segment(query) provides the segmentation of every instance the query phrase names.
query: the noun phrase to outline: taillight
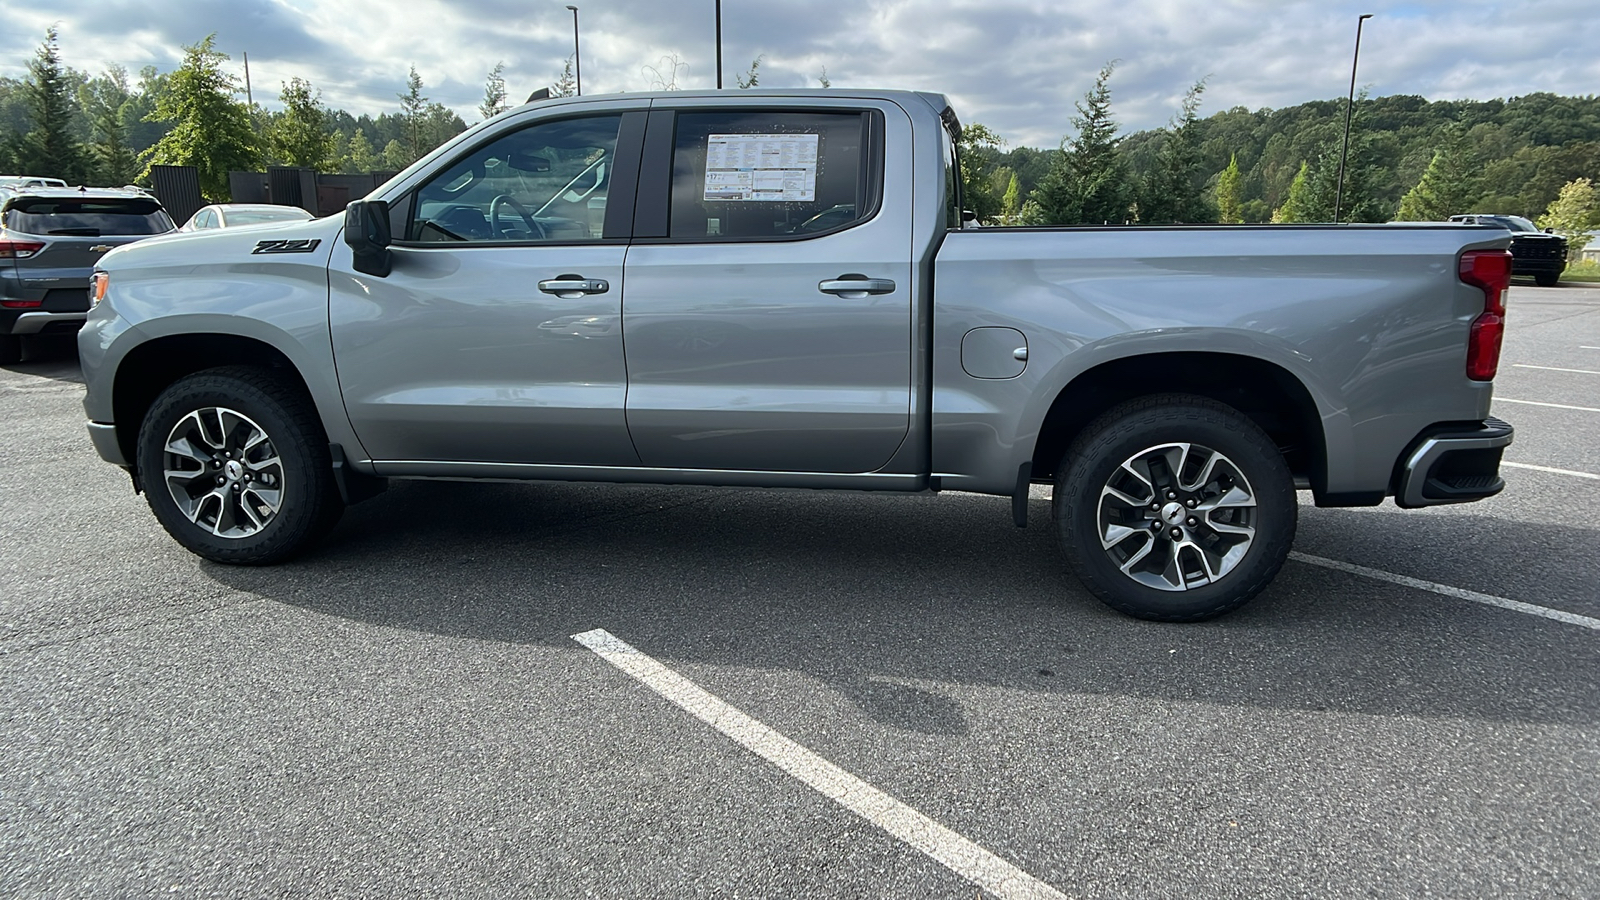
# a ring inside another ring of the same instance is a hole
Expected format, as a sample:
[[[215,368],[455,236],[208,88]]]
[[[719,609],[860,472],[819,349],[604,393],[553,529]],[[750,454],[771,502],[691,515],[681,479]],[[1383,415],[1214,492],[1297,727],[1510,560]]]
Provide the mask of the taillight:
[[[109,285],[109,274],[103,271],[96,271],[91,276],[89,289],[91,306],[97,305],[104,297]]]
[[[1463,253],[1459,265],[1459,276],[1462,282],[1480,288],[1484,295],[1484,310],[1471,324],[1467,351],[1466,374],[1471,380],[1492,381],[1497,373],[1504,330],[1505,298],[1510,285],[1513,254],[1505,250],[1480,250]]]
[[[23,259],[28,258],[42,250],[46,245],[42,242],[33,242],[10,240],[0,240],[0,259]]]

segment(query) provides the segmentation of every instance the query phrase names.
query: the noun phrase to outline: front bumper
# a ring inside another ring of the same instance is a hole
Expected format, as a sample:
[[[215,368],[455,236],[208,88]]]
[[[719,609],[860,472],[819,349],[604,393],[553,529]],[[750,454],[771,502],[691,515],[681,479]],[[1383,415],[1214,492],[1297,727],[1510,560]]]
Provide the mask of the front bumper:
[[[1499,493],[1505,487],[1498,471],[1503,450],[1512,443],[1514,430],[1510,423],[1491,417],[1480,423],[1448,423],[1432,426],[1417,437],[1398,464],[1394,494],[1396,504],[1404,509],[1481,500]]]
[[[130,463],[125,457],[118,439],[116,425],[109,423],[90,422],[86,425],[93,446],[102,459],[112,464],[130,469]]]

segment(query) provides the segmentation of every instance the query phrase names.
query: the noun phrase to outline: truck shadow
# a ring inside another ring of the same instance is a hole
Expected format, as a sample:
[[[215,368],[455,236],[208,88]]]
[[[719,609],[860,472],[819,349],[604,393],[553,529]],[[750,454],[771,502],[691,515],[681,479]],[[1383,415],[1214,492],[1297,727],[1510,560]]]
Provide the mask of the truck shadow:
[[[1011,527],[1008,500],[961,495],[903,497],[628,486],[399,483],[386,494],[352,510],[320,551],[286,566],[252,569],[205,564],[204,571],[219,583],[314,612],[386,627],[495,642],[576,648],[569,635],[602,627],[664,661],[792,671],[827,682],[872,718],[895,727],[934,733],[965,732],[961,706],[935,689],[941,683],[1294,710],[1567,724],[1600,722],[1600,693],[1593,690],[1600,637],[1577,628],[1290,561],[1272,586],[1247,607],[1218,621],[1178,627],[1131,620],[1101,605],[1074,582],[1056,552],[1047,503],[1035,501],[1029,530]],[[1353,527],[1403,530],[1409,538],[1448,547],[1478,526],[1473,516],[1402,517],[1347,510],[1319,510],[1348,518]],[[1591,560],[1596,531],[1493,521],[1508,558],[1524,547]],[[1478,543],[1462,553],[1480,560],[1491,550]],[[1536,575],[1519,596],[1540,597]],[[1466,568],[1453,583],[1475,588]],[[1302,539],[1297,550],[1327,552]]]

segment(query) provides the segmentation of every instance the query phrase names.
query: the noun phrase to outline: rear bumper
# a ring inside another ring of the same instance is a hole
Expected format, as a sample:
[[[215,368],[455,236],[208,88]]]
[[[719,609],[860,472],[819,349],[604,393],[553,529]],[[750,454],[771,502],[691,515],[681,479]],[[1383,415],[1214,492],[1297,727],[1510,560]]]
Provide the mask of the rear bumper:
[[[38,310],[7,311],[8,315],[0,316],[0,333],[15,335],[29,335],[59,333],[75,333],[85,322],[87,313],[82,311],[65,312]]]
[[[1476,501],[1498,494],[1505,485],[1498,472],[1502,451],[1513,442],[1514,428],[1508,423],[1492,417],[1480,423],[1445,423],[1432,426],[1417,437],[1397,466],[1394,496],[1398,507],[1411,508]]]

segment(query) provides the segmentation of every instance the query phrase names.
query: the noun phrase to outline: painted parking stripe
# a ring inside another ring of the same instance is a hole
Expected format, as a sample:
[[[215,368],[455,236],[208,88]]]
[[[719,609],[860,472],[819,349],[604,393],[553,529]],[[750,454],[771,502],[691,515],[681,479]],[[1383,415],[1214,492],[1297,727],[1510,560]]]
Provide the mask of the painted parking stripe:
[[[977,844],[938,823],[739,710],[601,628],[571,636],[607,662],[816,791],[915,848],[983,890],[1000,898],[1065,900],[1065,895]]]
[[[1497,397],[1494,402],[1500,402],[1571,410],[1593,412],[1600,413],[1600,408],[1596,408],[1561,404],[1513,399]]]
[[[1588,479],[1600,480],[1600,474],[1596,474],[1550,467],[1506,461],[1502,460],[1501,465],[1503,466]]]
[[[1292,551],[1289,558],[1309,564],[1435,593],[1446,596],[1536,616],[1600,631],[1600,619],[1566,612],[1536,605],[1405,576],[1354,564]]]
[[[1571,373],[1593,375],[1600,375],[1600,371],[1544,366],[1524,364],[1513,364],[1513,367],[1520,368]]]

